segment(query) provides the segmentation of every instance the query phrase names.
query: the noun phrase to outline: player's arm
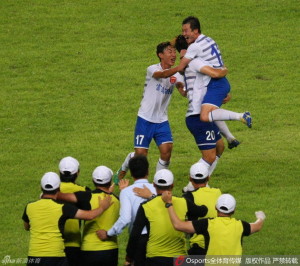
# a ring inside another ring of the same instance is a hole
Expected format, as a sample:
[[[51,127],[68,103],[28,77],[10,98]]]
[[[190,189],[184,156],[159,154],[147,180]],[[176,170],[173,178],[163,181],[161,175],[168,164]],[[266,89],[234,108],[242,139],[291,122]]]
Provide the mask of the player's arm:
[[[24,229],[27,231],[31,230],[30,229],[30,224],[29,223],[24,221]]]
[[[250,223],[251,230],[251,234],[255,233],[261,230],[263,226],[264,222],[264,221],[266,217],[265,213],[262,211],[259,211],[255,212],[255,214],[257,219],[254,223]]]
[[[164,71],[157,71],[153,73],[152,77],[156,79],[165,78],[166,78],[170,77],[178,72],[178,66],[173,68],[162,70]]]
[[[191,59],[187,58],[183,56],[184,57],[180,57],[181,59],[179,65],[177,67],[177,71],[180,72],[184,72],[185,69],[188,64],[190,63]],[[180,52],[180,54],[181,56],[183,52]]]
[[[203,66],[200,70],[200,72],[209,76],[213,78],[221,78],[226,76],[228,72],[228,69],[226,67],[220,68],[215,68],[208,66]]]
[[[94,219],[98,216],[100,215],[112,205],[114,203],[110,200],[112,199],[111,196],[107,195],[103,198],[105,199],[101,199],[101,197],[99,197],[99,207],[93,210],[88,211],[84,210],[78,209],[74,217],[74,218],[79,219],[86,220],[90,220]]]
[[[62,201],[70,202],[72,203],[76,203],[78,202],[77,198],[74,193],[66,193],[58,192],[57,195],[57,200]]]
[[[177,81],[176,86],[180,94],[184,97],[188,96],[187,95],[187,90],[186,92],[185,87],[183,83],[182,82],[178,82]]]
[[[195,233],[195,230],[191,221],[181,221],[178,217],[172,205],[168,209],[169,216],[173,226],[176,230],[188,233]],[[162,195],[162,200],[166,203],[172,203],[172,193],[169,191],[164,191]]]

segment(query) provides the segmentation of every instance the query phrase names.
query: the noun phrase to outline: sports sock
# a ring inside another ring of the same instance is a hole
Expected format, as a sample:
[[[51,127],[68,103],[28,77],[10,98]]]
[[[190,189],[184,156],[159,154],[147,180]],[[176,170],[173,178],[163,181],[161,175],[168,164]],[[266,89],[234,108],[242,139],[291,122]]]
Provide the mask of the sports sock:
[[[239,113],[230,111],[223,109],[215,109],[209,113],[209,120],[210,122],[217,121],[237,120],[241,120],[243,116],[243,113]]]
[[[160,158],[159,159],[156,166],[156,172],[162,169],[168,169],[170,162],[171,161],[165,161]]]
[[[226,123],[227,122],[221,121],[214,121],[215,125],[216,124],[220,131],[222,135],[226,138],[228,142],[230,142],[235,139],[235,138],[230,131]]]
[[[221,158],[218,156],[217,155],[215,160],[209,168],[208,173],[209,171],[209,176],[211,176],[214,170],[215,169],[219,159]]]
[[[134,158],[135,152],[132,152],[128,154],[123,163],[121,167],[121,170],[127,172],[129,167],[129,161],[133,156]]]

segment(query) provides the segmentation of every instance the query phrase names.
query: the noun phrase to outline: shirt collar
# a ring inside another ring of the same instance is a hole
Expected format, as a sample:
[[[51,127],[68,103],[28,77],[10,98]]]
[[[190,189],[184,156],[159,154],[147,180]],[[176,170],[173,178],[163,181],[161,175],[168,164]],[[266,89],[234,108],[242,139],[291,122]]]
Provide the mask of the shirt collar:
[[[135,180],[134,184],[143,183],[149,183],[149,180],[144,178],[140,179]]]

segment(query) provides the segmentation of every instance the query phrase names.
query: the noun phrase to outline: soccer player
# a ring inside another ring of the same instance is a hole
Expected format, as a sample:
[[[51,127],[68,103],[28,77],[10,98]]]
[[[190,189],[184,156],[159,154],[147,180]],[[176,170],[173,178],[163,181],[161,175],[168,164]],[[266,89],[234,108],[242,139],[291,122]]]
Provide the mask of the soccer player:
[[[198,147],[201,153],[202,157],[199,161],[205,165],[209,171],[209,175],[211,175],[215,168],[224,150],[224,144],[218,128],[215,123],[209,122],[204,122],[200,120],[201,106],[204,96],[207,90],[206,86],[208,83],[211,76],[217,78],[224,77],[227,73],[227,69],[225,68],[216,69],[210,66],[206,61],[197,58],[190,62],[184,73],[186,82],[187,96],[189,104],[186,116],[186,123],[187,127],[193,136]],[[194,189],[190,181],[189,184],[183,188],[183,192],[194,190]]]
[[[158,148],[160,153],[160,157],[157,163],[156,170],[167,169],[170,163],[171,154],[173,145],[173,140],[168,118],[167,110],[175,86],[181,94],[185,94],[184,89],[184,83],[183,76],[178,73],[175,69],[171,68],[174,64],[176,60],[176,49],[168,42],[164,42],[157,45],[156,53],[160,61],[161,62],[147,67],[147,72],[143,96],[139,110],[135,128],[134,139],[134,154],[141,154],[147,156],[150,143],[154,139]],[[119,172],[119,179],[125,176],[125,175],[128,170],[128,162],[133,155],[131,152],[126,158]]]
[[[174,177],[171,171],[167,169],[163,169],[156,172],[153,182],[157,193],[157,196],[146,202],[140,205],[135,219],[126,251],[128,261],[134,258],[135,252],[138,246],[140,235],[144,227],[147,226],[148,236],[146,256],[147,257],[145,265],[160,265],[169,266],[173,265],[173,257],[181,255],[186,255],[186,243],[185,234],[179,232],[174,229],[168,217],[168,211],[165,209],[170,207],[170,204],[164,204],[161,198],[161,194],[165,191],[172,191],[174,181]],[[187,215],[191,215],[196,219],[207,214],[207,207],[203,205],[202,206],[198,206],[183,198],[174,197],[173,204],[176,211],[183,221]]]
[[[156,194],[156,192],[153,185],[149,183],[148,178],[149,168],[149,164],[146,156],[142,155],[137,155],[130,159],[129,164],[129,169],[132,176],[134,180],[134,184],[123,189],[120,194],[120,215],[117,221],[109,228],[102,228],[106,230],[100,230],[97,232],[98,236],[101,240],[108,240],[113,237],[120,234],[127,225],[128,227],[129,233],[131,232],[136,215],[138,209],[141,203],[142,203],[146,200],[134,194],[133,189],[137,187],[141,188],[145,186],[151,191],[151,196]],[[138,245],[137,245],[135,254],[134,258],[135,262],[135,266],[145,266],[145,254],[147,239],[147,230],[144,226],[141,231],[137,240]]]
[[[239,120],[246,124],[250,129],[252,126],[252,118],[249,112],[239,113],[234,112],[218,108],[221,106],[223,100],[227,95],[230,90],[230,85],[227,79],[225,77],[221,79],[212,79],[208,85],[208,91],[204,98],[201,113],[201,121],[215,121],[217,125],[225,136],[229,139],[233,137],[225,123],[217,121],[235,120]],[[182,25],[182,33],[186,40],[189,46],[179,65],[178,70],[183,71],[190,61],[198,57],[210,63],[215,68],[220,68],[224,66],[220,50],[214,40],[209,37],[202,34],[198,18],[191,16],[183,20]]]
[[[34,265],[38,263],[40,265],[68,265],[68,263],[64,250],[63,230],[65,221],[68,219],[73,218],[85,220],[91,220],[105,212],[111,205],[111,197],[108,196],[103,199],[97,199],[96,205],[94,210],[88,211],[82,210],[68,203],[64,204],[59,203],[56,201],[60,185],[60,178],[55,172],[48,172],[42,177],[41,182],[42,194],[40,199],[34,202],[28,203],[24,211],[22,218],[24,222],[24,226],[25,230],[30,231],[30,237],[28,257],[28,265]]]
[[[206,167],[201,163],[196,163],[191,166],[190,171],[190,180],[195,190],[186,192],[183,197],[193,202],[197,205],[203,205],[207,206],[208,210],[207,214],[202,218],[213,218],[217,217],[217,212],[215,207],[217,200],[221,194],[221,190],[217,188],[212,188],[208,186],[209,174]],[[188,255],[205,255],[206,253],[204,239],[203,235],[193,234],[190,239],[190,248],[188,251]],[[187,218],[191,221],[191,216]]]
[[[80,191],[89,191],[90,189],[84,186],[82,186],[75,184],[80,172],[80,166],[78,160],[72,157],[68,156],[63,158],[59,163],[60,181],[61,179],[60,188],[61,193],[72,193]],[[79,265],[81,240],[81,222],[76,219],[68,219],[65,224],[64,231],[64,236],[65,250],[66,256],[68,260],[69,266],[74,266]]]
[[[110,190],[113,174],[112,170],[105,166],[99,166],[92,172],[92,179],[96,190],[84,192],[82,191],[69,194],[59,193],[58,198],[65,201],[75,203],[83,209],[88,210],[96,208],[97,201],[98,197],[103,198],[107,195],[110,195],[112,199],[113,205],[102,215],[92,220],[85,222],[82,234],[82,240],[80,257],[80,265],[89,265],[118,266],[118,252],[117,237],[113,237],[106,241],[101,241],[97,236],[96,231],[102,228],[106,230],[110,228],[116,221],[118,219],[120,206],[119,200]]]
[[[236,207],[236,202],[233,196],[229,194],[223,194],[218,198],[216,206],[217,212],[217,217],[212,219],[204,219],[189,221],[184,221],[177,216],[177,210],[172,206],[168,208],[169,217],[175,229],[182,232],[190,233],[204,234],[206,254],[209,255],[242,255],[242,236],[248,236],[256,232],[260,231],[263,226],[266,217],[263,211],[255,212],[257,220],[253,223],[249,223],[244,221],[238,220],[232,217]],[[172,193],[169,191],[165,191],[162,196],[163,201],[167,204],[172,205]]]

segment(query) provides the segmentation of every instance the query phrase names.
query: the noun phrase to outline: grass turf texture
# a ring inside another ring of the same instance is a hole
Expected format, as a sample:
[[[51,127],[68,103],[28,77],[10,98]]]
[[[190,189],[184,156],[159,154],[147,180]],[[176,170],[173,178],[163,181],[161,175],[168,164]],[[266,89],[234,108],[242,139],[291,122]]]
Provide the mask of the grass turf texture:
[[[254,211],[262,209],[266,212],[267,220],[262,231],[244,240],[244,254],[254,255],[298,254],[299,216],[299,116],[298,112],[299,96],[299,83],[296,70],[298,62],[299,10],[298,1],[190,1],[88,1],[14,1],[2,0],[1,5],[1,18],[2,30],[0,34],[1,46],[0,136],[1,148],[0,156],[1,194],[0,200],[1,226],[0,259],[9,254],[12,258],[23,258],[27,256],[29,233],[23,230],[21,216],[27,201],[36,200],[40,192],[39,180],[46,171],[57,171],[59,161],[62,157],[70,155],[78,159],[81,165],[79,183],[92,187],[91,174],[96,165],[105,165],[117,171],[125,156],[132,150],[133,130],[143,89],[146,67],[157,62],[155,47],[160,42],[169,40],[181,32],[181,21],[190,14],[200,17],[203,33],[213,38],[220,46],[224,60],[230,72],[228,76],[232,86],[232,100],[224,108],[242,112],[249,109],[253,114],[254,124],[251,130],[237,121],[227,123],[242,144],[236,149],[225,151],[211,180],[211,185],[233,194],[237,200],[236,217],[250,222],[255,220]],[[174,172],[176,181],[174,194],[179,195],[182,187],[186,184],[189,167],[201,157],[192,137],[186,128],[184,120],[187,102],[175,91],[169,110],[169,117],[175,141],[170,169]],[[159,154],[153,143],[149,153],[151,181]],[[127,229],[119,238],[120,249],[119,262],[123,262],[127,236]]]

